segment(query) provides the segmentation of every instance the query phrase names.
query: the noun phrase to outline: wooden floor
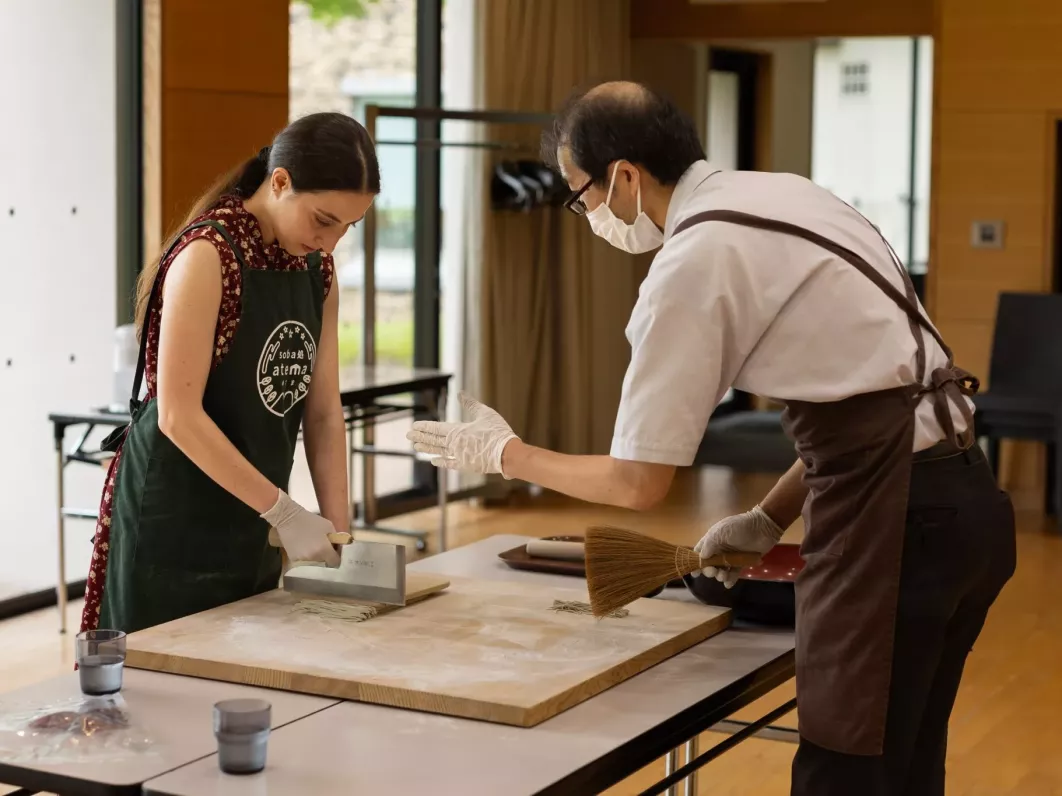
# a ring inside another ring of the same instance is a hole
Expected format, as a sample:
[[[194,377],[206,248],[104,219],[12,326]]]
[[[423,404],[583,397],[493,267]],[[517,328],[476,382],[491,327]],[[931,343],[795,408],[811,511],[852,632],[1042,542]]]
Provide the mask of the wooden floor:
[[[971,656],[951,723],[948,762],[948,796],[1062,796],[1062,539],[1040,515],[1019,515],[1018,571],[993,609],[984,632]],[[551,495],[522,499],[506,508],[486,508],[464,504],[450,507],[450,548],[501,532],[539,536],[581,532],[587,524],[609,522],[692,545],[716,519],[751,507],[775,481],[768,476],[733,476],[726,470],[707,469],[686,473],[677,483],[667,504],[655,512],[640,514],[581,504]],[[72,658],[71,637],[59,637],[54,609],[0,623],[0,690],[8,690],[70,671]],[[780,796],[788,793],[789,767],[796,746],[782,742],[750,739],[700,771],[697,793],[715,796]],[[607,792],[611,795],[636,793],[664,775],[661,760]],[[754,719],[793,695],[791,683],[739,713],[739,718]],[[437,515],[430,511],[404,518],[406,527],[433,529]],[[699,741],[702,751],[726,736],[706,732]],[[81,602],[70,605],[70,624],[77,627]],[[798,525],[787,534],[786,541],[798,541],[803,530]],[[779,723],[795,725],[795,713]]]

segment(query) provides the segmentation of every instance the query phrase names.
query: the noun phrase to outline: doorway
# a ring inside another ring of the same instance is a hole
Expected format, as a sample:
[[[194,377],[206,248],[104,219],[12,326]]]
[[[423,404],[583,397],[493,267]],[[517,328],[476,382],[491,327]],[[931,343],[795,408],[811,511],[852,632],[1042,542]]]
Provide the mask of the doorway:
[[[765,121],[761,112],[763,87],[770,73],[769,55],[740,50],[712,47],[709,51],[708,101],[707,106],[707,152],[709,160],[727,170],[753,170],[760,166],[758,154],[762,137],[759,127]]]
[[[769,55],[734,49],[712,47],[709,51],[707,88],[706,151],[708,160],[717,167],[728,170],[753,170],[760,166],[758,153],[763,137],[759,127],[764,121],[760,109],[764,83],[770,74]],[[753,408],[753,396],[730,388],[712,416],[718,417]]]

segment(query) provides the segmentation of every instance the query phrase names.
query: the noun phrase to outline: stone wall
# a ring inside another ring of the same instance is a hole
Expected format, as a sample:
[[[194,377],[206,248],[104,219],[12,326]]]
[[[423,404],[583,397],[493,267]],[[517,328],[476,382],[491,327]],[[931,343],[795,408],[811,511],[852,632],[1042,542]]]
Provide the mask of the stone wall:
[[[365,18],[346,18],[330,26],[311,18],[308,6],[295,0],[290,5],[290,118],[294,119],[312,112],[325,111],[351,112],[350,98],[344,95],[341,88],[344,79],[353,76],[368,77],[412,77],[415,71],[415,22],[416,0],[366,0],[368,12]]]

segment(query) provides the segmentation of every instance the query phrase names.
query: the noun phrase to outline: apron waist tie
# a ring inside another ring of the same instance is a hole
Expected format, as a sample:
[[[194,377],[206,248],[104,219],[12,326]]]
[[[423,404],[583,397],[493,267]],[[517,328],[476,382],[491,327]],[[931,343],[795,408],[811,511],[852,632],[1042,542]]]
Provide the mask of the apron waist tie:
[[[957,452],[969,449],[974,443],[974,420],[973,413],[965,399],[976,394],[979,389],[979,380],[968,372],[950,363],[946,366],[932,371],[930,384],[920,389],[917,394],[918,398],[931,393],[936,418],[945,433],[945,441],[953,445]],[[966,424],[966,430],[961,435],[956,432],[949,404],[949,399],[959,410]]]

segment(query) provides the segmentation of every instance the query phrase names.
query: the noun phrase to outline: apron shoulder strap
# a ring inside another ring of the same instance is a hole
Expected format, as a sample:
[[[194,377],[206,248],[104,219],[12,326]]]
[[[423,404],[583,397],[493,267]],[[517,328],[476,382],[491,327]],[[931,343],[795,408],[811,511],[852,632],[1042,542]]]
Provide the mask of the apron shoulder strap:
[[[714,210],[695,214],[678,223],[674,235],[696,224],[712,221],[722,221],[795,236],[809,241],[845,260],[870,280],[906,314],[917,346],[916,357],[918,394],[932,392],[936,417],[949,440],[956,440],[961,448],[969,447],[973,439],[973,415],[963,397],[977,393],[979,381],[969,373],[954,366],[953,354],[939,333],[921,313],[909,275],[892,248],[876,226],[871,225],[883,240],[904,280],[906,295],[900,291],[862,257],[849,249],[815,232],[791,223],[731,210]],[[935,369],[931,377],[931,386],[927,388],[921,386],[925,379],[926,363],[925,343],[919,327],[929,332],[941,347],[947,357],[948,367]],[[956,434],[948,405],[950,399],[959,409],[968,425],[962,437]],[[868,220],[852,208],[854,212],[870,224]]]
[[[931,334],[944,351],[950,364],[953,358],[952,352],[937,331],[921,313],[915,299],[914,289],[909,276],[886,241],[886,245],[904,279],[907,296],[902,293],[877,270],[858,254],[816,232],[791,223],[733,210],[713,210],[694,214],[678,224],[673,235],[695,225],[711,221],[721,221],[790,235],[807,240],[836,255],[853,266],[872,282],[906,314],[913,333],[921,326]],[[914,333],[918,347],[917,360],[919,382],[923,381],[925,374],[925,348],[922,335]]]
[[[238,246],[234,242],[229,233],[221,223],[213,219],[208,219],[191,224],[179,232],[164,252],[159,261],[159,268],[154,280],[145,313],[142,327],[140,331],[140,344],[130,400],[130,410],[135,411],[139,403],[139,398],[146,365],[146,355],[148,340],[148,329],[152,311],[157,304],[161,285],[162,265],[171,255],[183,236],[191,230],[204,227],[212,227],[221,235],[232,250],[242,269],[246,264]]]

